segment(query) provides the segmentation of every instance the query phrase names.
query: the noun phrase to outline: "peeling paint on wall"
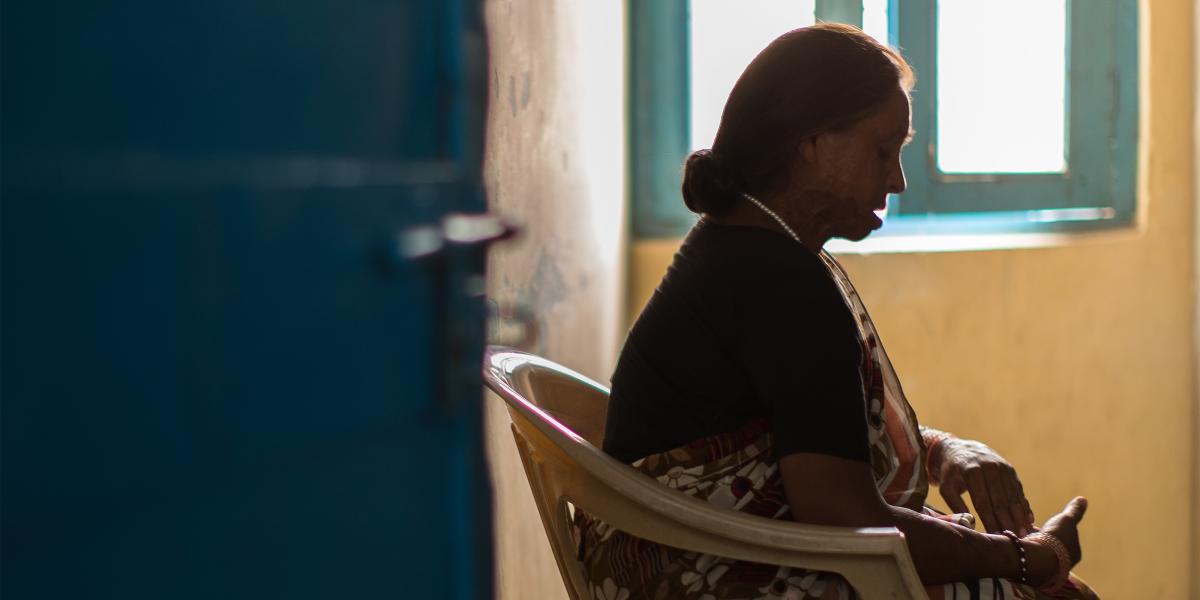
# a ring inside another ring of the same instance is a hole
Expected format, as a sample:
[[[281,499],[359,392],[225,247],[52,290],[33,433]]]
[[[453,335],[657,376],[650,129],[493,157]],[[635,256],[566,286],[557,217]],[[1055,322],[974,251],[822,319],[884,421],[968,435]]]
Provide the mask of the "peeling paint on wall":
[[[623,2],[572,2],[530,3],[488,0],[486,10],[493,75],[484,176],[491,210],[517,223],[524,231],[516,240],[495,247],[489,259],[488,295],[493,302],[523,307],[538,319],[539,338],[528,349],[603,382],[609,379],[619,339],[624,293],[623,100]],[[489,449],[496,501],[497,599],[550,599],[567,597],[514,447],[507,414],[498,398],[487,393]]]

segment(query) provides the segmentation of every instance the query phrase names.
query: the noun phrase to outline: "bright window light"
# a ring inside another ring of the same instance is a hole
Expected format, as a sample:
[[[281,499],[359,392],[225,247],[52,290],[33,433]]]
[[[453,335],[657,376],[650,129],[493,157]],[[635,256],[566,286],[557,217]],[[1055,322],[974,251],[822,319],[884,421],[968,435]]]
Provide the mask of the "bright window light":
[[[888,30],[889,26],[888,11],[889,0],[862,0],[863,12],[862,16],[863,30],[886,46],[889,42]]]
[[[1066,57],[1066,0],[938,0],[937,109],[936,143],[938,168],[944,173],[1029,173],[1062,172],[1066,169],[1065,139]]]
[[[752,59],[775,38],[789,30],[814,24],[814,0],[692,0],[690,5],[691,117],[690,135],[692,150],[711,147],[725,102],[737,79]]]

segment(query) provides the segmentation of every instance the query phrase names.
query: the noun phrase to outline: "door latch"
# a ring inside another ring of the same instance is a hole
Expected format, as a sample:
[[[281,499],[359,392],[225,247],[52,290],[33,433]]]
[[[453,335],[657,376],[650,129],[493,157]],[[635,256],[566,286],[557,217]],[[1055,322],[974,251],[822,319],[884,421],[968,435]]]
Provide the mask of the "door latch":
[[[434,291],[431,316],[435,325],[433,351],[436,370],[440,377],[435,404],[444,415],[451,416],[458,413],[466,399],[478,395],[481,384],[479,362],[481,351],[480,344],[485,342],[486,309],[483,302],[486,293],[485,266],[487,249],[493,243],[514,237],[518,229],[496,215],[488,213],[475,214],[453,213],[444,217],[440,223],[413,227],[400,233],[395,241],[393,254],[406,264],[418,263],[432,270]]]

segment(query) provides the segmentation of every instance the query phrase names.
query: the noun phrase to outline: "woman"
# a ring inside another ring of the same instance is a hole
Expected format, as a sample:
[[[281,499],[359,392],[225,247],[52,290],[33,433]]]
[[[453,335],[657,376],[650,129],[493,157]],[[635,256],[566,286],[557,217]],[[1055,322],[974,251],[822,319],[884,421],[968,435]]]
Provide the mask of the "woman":
[[[838,263],[821,248],[833,236],[859,241],[882,224],[874,212],[884,208],[887,195],[905,190],[899,152],[910,137],[911,69],[898,54],[849,25],[822,24],[792,31],[775,40],[751,62],[731,92],[712,149],[692,153],[686,164],[682,196],[688,207],[701,215],[626,341],[614,374],[604,450],[668,485],[721,506],[773,518],[836,526],[895,526],[904,532],[917,570],[932,598],[1095,598],[1068,570],[1081,559],[1077,528],[1087,504],[1077,497],[1038,530],[1015,470],[987,446],[918,425],[865,308]],[[581,514],[581,557],[597,595],[636,598],[849,598],[854,592],[840,576],[735,561],[678,550],[629,536]],[[939,515],[924,505],[931,480],[958,515]],[[987,533],[976,532],[961,495],[969,492]]]

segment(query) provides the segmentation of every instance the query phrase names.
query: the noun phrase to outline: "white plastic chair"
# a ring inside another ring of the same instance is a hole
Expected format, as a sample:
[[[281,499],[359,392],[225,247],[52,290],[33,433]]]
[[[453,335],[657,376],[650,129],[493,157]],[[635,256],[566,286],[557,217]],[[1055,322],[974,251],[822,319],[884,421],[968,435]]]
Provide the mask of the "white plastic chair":
[[[844,576],[864,599],[927,600],[901,532],[895,528],[845,528],[810,525],[770,519],[723,509],[669,488],[600,451],[609,390],[582,375],[543,358],[502,347],[488,347],[484,362],[484,378],[488,387],[507,402],[516,443],[561,574],[572,600],[592,600],[580,562],[568,503],[630,534],[681,549],[762,563],[836,572]]]

